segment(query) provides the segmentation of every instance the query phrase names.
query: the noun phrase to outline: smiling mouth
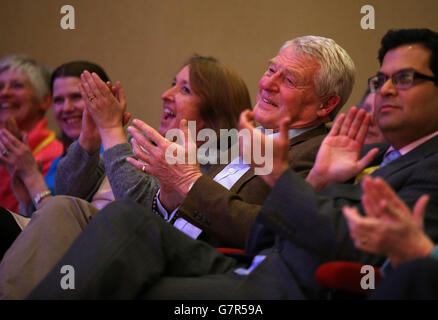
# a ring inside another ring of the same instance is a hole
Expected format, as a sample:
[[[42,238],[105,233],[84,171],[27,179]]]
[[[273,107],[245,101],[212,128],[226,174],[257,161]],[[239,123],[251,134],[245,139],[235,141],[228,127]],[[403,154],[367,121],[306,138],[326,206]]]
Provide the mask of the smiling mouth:
[[[268,104],[275,107],[278,107],[278,105],[269,100],[265,98],[262,98],[262,101],[266,104]]]
[[[64,119],[64,122],[68,125],[73,124],[80,123],[82,119],[80,117],[76,117],[74,118],[70,118]]]
[[[176,114],[169,108],[165,107],[163,111],[163,119],[165,120],[172,119],[176,117]]]

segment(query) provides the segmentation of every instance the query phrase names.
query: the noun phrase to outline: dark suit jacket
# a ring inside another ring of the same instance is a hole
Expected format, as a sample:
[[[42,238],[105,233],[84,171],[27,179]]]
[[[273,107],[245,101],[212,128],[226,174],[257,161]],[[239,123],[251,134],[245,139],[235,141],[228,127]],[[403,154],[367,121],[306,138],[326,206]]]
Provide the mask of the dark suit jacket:
[[[260,177],[255,175],[252,169],[246,172],[229,190],[212,180],[227,164],[213,166],[208,174],[199,178],[190,191],[179,209],[179,214],[185,219],[205,231],[200,238],[215,246],[222,246],[244,248],[250,229],[262,203],[270,192],[270,188]],[[313,166],[316,155],[322,142],[328,131],[325,126],[320,126],[290,139],[290,160],[291,168],[297,172],[300,176],[305,177]]]
[[[328,241],[332,242],[335,249],[327,259],[348,260],[377,265],[383,263],[383,257],[365,253],[355,249],[350,237],[347,225],[341,209],[345,205],[358,206],[363,213],[361,202],[362,190],[360,185],[342,184],[331,184],[319,193],[292,170],[287,170],[279,179],[262,207],[248,241],[247,252],[255,254],[270,243],[277,246],[284,242],[291,242],[314,252],[325,253],[317,246]],[[380,176],[393,188],[401,199],[411,208],[422,194],[430,194],[430,200],[426,209],[425,220],[425,230],[434,242],[438,242],[438,135],[424,143],[405,155],[374,172],[372,176]],[[294,259],[284,249],[283,256],[286,260],[291,259],[292,265]],[[265,233],[265,237],[259,235]]]

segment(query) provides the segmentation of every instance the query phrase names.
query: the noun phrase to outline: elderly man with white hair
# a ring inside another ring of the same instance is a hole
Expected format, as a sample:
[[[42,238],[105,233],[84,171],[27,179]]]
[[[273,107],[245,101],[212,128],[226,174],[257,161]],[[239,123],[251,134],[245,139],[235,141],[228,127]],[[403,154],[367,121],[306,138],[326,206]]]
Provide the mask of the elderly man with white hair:
[[[245,203],[232,186],[246,187],[239,182],[250,171],[250,166],[238,160],[238,167],[226,167],[216,175],[229,181],[223,184],[200,173],[197,165],[181,164],[179,170],[164,161],[165,147],[168,143],[146,124],[137,122],[137,129],[129,129],[137,143],[150,153],[146,154],[138,147],[135,154],[149,165],[132,162],[132,164],[155,175],[166,190],[172,189],[184,201],[178,205],[180,214],[191,223],[209,232],[215,232],[224,239],[237,239],[239,244],[243,242],[261,244],[246,253],[255,259],[235,259],[221,254],[212,246],[203,241],[195,240],[164,222],[161,217],[132,202],[116,201],[100,211],[76,240],[61,260],[33,292],[29,298],[123,298],[183,299],[252,298],[316,298],[320,294],[312,275],[315,268],[334,252],[325,230],[331,230],[322,218],[316,226],[323,230],[313,246],[307,250],[292,240],[289,229],[282,228],[281,222],[274,226],[269,220],[263,231],[260,223],[252,224],[262,206]],[[290,141],[316,130],[326,130],[323,124],[333,119],[336,112],[349,97],[353,86],[355,67],[349,55],[333,40],[321,37],[307,36],[288,41],[270,62],[260,81],[257,102],[253,112],[248,110],[241,115],[242,119],[256,119],[264,129],[270,129],[287,141],[287,148],[292,150],[288,163],[294,170],[308,173],[325,134],[299,141],[303,149],[291,147]],[[62,290],[59,285],[60,267],[71,264],[75,273],[75,290]],[[266,231],[273,228],[276,233],[275,242],[263,242]],[[148,143],[139,130],[143,131],[155,144]],[[167,196],[156,200],[163,203]]]

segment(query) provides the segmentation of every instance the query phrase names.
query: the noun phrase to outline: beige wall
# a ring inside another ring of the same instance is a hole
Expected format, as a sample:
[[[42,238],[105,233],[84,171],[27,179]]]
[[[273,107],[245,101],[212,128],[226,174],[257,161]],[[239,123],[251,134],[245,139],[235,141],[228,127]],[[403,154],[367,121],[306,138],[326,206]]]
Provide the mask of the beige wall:
[[[0,56],[15,53],[25,53],[53,68],[69,60],[85,59],[99,63],[105,68],[112,80],[120,80],[126,89],[129,109],[134,115],[158,127],[161,111],[160,95],[168,87],[183,61],[193,53],[215,56],[238,71],[246,80],[254,103],[258,81],[265,69],[267,60],[274,56],[284,41],[298,36],[311,34],[331,37],[349,52],[357,66],[356,85],[347,106],[351,106],[359,100],[366,86],[366,79],[379,68],[376,58],[381,36],[390,28],[413,27],[427,27],[438,31],[438,20],[436,16],[438,5],[436,0],[268,0],[82,0],[0,0]],[[63,30],[60,26],[61,15],[60,8],[66,4],[74,5],[76,18],[76,30]],[[376,30],[361,30],[361,7],[367,3],[375,8]]]

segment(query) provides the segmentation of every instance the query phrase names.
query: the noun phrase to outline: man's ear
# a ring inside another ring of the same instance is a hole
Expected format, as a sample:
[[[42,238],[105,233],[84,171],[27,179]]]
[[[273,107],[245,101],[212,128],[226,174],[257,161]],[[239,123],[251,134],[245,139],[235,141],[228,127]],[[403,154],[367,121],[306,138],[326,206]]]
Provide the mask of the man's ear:
[[[341,100],[340,96],[336,94],[332,94],[327,96],[322,99],[322,103],[319,110],[317,111],[317,115],[322,118],[327,117],[329,117],[330,113],[338,106]]]
[[[41,100],[39,109],[44,113],[52,106],[52,100],[53,102],[52,96],[49,92],[48,94],[46,94],[42,100]]]

